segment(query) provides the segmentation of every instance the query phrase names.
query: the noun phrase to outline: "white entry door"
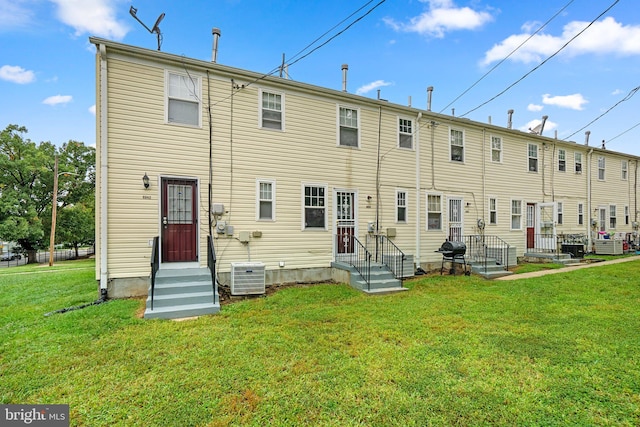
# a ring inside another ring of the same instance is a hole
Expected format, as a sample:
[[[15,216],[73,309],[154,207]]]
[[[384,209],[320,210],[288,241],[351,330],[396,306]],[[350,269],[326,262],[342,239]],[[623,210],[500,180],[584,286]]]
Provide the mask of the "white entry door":
[[[538,237],[536,240],[536,248],[545,251],[552,252],[556,251],[556,203],[541,203],[537,204],[538,232]]]
[[[461,241],[463,236],[463,198],[449,198],[448,203],[448,225],[449,229],[448,238],[451,241]]]
[[[355,192],[349,191],[335,191],[335,222],[336,226],[335,233],[336,239],[335,243],[336,247],[336,261],[350,257],[355,252],[355,243],[354,238],[357,236],[356,221],[357,208],[356,203],[356,196]]]

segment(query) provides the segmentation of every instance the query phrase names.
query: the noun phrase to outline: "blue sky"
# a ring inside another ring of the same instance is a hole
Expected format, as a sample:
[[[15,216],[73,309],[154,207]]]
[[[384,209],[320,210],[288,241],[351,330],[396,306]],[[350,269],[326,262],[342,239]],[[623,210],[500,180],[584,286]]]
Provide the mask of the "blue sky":
[[[14,123],[29,128],[26,137],[36,142],[49,141],[59,145],[72,139],[95,145],[95,50],[87,38],[95,36],[156,50],[158,40],[129,14],[131,5],[137,9],[137,17],[150,28],[161,13],[162,51],[211,61],[212,27],[221,28],[218,63],[267,74],[280,65],[284,53],[291,79],[338,90],[342,87],[341,64],[349,64],[348,91],[375,98],[379,88],[381,97],[395,103],[426,109],[426,87],[434,86],[432,110],[480,121],[506,126],[508,109],[514,109],[513,127],[525,131],[536,126],[547,115],[544,135],[584,143],[586,130],[591,131],[590,144],[600,146],[603,139],[610,150],[640,155],[640,95],[634,96],[640,84],[640,12],[636,0],[521,0],[403,0],[313,1],[193,0],[177,1],[155,0],[0,0],[0,129]]]

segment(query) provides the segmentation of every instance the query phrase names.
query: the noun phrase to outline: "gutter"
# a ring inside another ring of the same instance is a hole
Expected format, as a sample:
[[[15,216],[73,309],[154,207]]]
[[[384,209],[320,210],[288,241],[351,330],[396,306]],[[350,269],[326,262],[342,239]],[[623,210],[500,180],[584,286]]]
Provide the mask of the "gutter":
[[[100,144],[101,161],[100,168],[101,172],[100,189],[100,293],[101,297],[105,298],[107,294],[108,277],[107,236],[108,221],[107,208],[108,174],[107,143],[108,139],[107,120],[107,62],[106,47],[103,43],[98,45],[100,57]]]

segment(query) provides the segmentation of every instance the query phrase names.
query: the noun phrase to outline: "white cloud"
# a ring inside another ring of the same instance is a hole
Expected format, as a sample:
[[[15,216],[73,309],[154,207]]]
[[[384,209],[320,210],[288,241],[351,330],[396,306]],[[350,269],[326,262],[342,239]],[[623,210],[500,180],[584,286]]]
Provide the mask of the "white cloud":
[[[565,55],[574,56],[588,54],[612,54],[622,56],[640,55],[640,25],[623,25],[610,16],[603,20],[596,22],[573,41],[561,52]],[[517,48],[518,50],[509,57],[511,61],[526,63],[539,62],[557,51],[573,37],[585,28],[590,23],[581,21],[573,21],[564,26],[562,34],[557,36],[541,33],[535,35],[519,49],[518,46],[532,35],[532,26],[528,23],[522,26],[523,33],[509,36],[486,52],[482,64],[487,65],[503,59]]]
[[[527,111],[538,112],[542,110],[543,110],[544,106],[535,104],[529,104],[527,107]]]
[[[120,40],[125,36],[129,29],[127,25],[115,18],[115,11],[117,3],[125,3],[121,0],[49,0],[53,3],[57,5],[57,16],[64,23],[74,28],[76,37],[87,34]]]
[[[571,109],[576,110],[583,110],[583,105],[589,102],[580,94],[576,94],[561,96],[551,96],[548,94],[544,94],[542,102],[547,105],[553,105],[558,107]]]
[[[357,89],[356,94],[361,95],[363,95],[367,93],[380,87],[389,86],[393,84],[389,82],[385,82],[384,80],[376,80]]]
[[[612,95],[616,96],[617,95],[623,94],[624,92],[623,90],[619,89],[615,89],[612,93]]]
[[[95,104],[90,107],[89,107],[88,111],[94,116],[96,115],[96,106]]]
[[[493,20],[493,17],[487,12],[473,10],[469,7],[456,7],[452,0],[427,0],[422,2],[429,4],[428,10],[419,15],[412,18],[407,22],[398,22],[390,18],[385,18],[384,22],[396,31],[413,32],[438,38],[444,37],[445,33],[458,30],[474,30]]]
[[[35,81],[35,73],[30,70],[26,70],[19,66],[3,65],[5,66],[0,67],[0,79],[20,84],[26,84]]]
[[[61,104],[66,104],[72,101],[72,96],[68,95],[56,95],[46,98],[42,103],[44,104],[53,106]]]
[[[0,0],[0,32],[7,31],[18,28],[25,28],[29,26],[33,17],[33,12],[28,8],[22,4],[23,2],[16,0],[11,1],[7,0]]]

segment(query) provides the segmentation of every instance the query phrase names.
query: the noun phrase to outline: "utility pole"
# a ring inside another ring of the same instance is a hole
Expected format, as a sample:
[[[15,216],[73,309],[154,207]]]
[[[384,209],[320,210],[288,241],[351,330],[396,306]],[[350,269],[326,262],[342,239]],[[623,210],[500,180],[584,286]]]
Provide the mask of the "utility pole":
[[[55,232],[57,216],[57,203],[58,181],[58,157],[56,154],[55,158],[54,171],[53,196],[52,199],[52,209],[51,232],[50,237],[49,260],[49,266],[53,266],[53,260],[55,237]]]

